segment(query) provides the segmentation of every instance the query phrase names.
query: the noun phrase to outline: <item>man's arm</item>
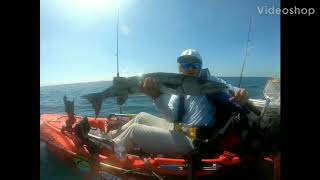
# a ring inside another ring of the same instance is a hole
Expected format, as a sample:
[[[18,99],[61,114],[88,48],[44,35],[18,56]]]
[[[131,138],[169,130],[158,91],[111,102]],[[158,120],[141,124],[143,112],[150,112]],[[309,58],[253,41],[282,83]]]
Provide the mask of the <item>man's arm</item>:
[[[253,112],[254,113],[258,116],[262,115],[261,114],[261,111],[256,107],[254,105],[251,101],[247,100],[249,101],[244,105],[242,106],[247,109],[248,109],[248,110]]]
[[[144,82],[140,82],[140,87],[141,89],[144,93],[145,94],[153,99],[154,104],[159,112],[163,115],[165,119],[167,119],[171,121],[174,121],[177,115],[176,116],[177,100],[177,96],[173,95],[170,100],[168,105],[165,102],[165,96],[163,95],[161,95],[160,90],[159,83],[154,79],[149,77],[145,79]]]
[[[172,95],[168,104],[165,103],[165,99],[164,95],[161,95],[153,101],[156,108],[164,117],[164,118],[168,120],[173,121],[176,119],[177,113],[176,111],[177,107],[177,102],[178,96],[174,95]]]
[[[255,107],[253,103],[250,100],[249,102],[249,97],[248,93],[245,89],[236,87],[229,84],[225,81],[217,77],[211,76],[212,79],[225,84],[229,87],[226,92],[233,96],[230,100],[236,103],[241,105],[243,107],[249,110],[250,111],[254,112],[255,114],[259,116],[261,113],[261,111]]]

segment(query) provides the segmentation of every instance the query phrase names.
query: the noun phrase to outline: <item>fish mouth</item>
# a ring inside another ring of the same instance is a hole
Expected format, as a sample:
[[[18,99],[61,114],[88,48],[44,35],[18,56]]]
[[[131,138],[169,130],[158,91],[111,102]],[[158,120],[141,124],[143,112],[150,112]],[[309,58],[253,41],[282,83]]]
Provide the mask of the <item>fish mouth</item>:
[[[195,73],[185,73],[184,75],[186,76],[197,77],[197,74]]]

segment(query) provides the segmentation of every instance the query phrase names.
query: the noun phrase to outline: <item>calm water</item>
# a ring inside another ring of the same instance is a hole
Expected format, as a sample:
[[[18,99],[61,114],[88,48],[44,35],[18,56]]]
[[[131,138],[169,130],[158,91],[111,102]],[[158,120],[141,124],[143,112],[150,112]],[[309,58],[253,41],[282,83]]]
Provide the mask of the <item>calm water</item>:
[[[103,90],[112,84],[112,82],[96,82],[92,83],[85,83],[40,87],[40,113],[61,113],[65,114],[64,110],[63,97],[65,95],[71,100],[75,100],[75,114],[83,116],[94,116],[94,112],[89,103],[80,97],[82,95]],[[70,169],[52,155],[47,149],[45,143],[40,141],[40,178],[44,180],[81,179],[78,174]],[[154,107],[149,97],[144,96],[131,96],[123,106],[123,113],[138,113],[144,111],[156,115],[160,115]],[[250,98],[263,98],[262,94],[265,84],[269,78],[261,77],[250,77],[242,79],[242,87],[244,88],[249,92]],[[114,99],[110,98],[104,102],[100,116],[105,116],[111,113],[119,113],[119,108],[116,104]],[[222,79],[235,86],[237,85],[239,78],[227,77]]]

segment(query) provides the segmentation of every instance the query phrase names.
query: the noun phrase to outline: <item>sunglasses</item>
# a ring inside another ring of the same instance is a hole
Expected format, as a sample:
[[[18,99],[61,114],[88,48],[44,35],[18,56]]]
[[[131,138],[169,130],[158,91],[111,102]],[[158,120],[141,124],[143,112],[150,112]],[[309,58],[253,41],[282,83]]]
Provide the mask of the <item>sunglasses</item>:
[[[184,63],[182,62],[180,63],[182,68],[186,70],[190,68],[191,67],[193,69],[200,70],[202,66],[202,64],[200,63]]]

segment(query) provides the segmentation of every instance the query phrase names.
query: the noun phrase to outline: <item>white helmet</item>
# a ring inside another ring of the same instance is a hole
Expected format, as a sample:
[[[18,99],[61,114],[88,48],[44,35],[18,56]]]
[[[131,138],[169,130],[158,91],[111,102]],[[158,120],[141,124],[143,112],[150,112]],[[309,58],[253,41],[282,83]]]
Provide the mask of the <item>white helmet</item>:
[[[188,49],[184,51],[183,51],[179,57],[178,57],[177,61],[178,63],[183,62],[189,62],[189,63],[193,62],[197,62],[202,63],[202,59],[200,55],[196,50],[192,49]]]

